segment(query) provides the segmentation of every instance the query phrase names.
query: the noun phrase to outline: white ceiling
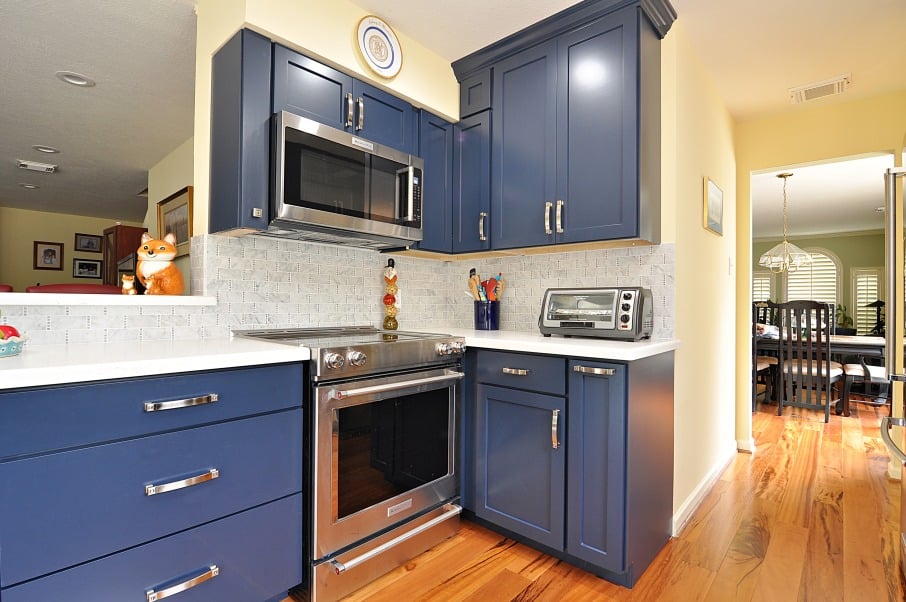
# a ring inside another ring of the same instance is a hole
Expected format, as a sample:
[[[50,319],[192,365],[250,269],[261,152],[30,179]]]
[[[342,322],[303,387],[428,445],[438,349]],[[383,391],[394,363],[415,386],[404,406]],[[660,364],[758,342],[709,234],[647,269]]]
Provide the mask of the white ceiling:
[[[192,135],[194,60],[194,0],[81,0],[4,0],[0,5],[0,55],[8,58],[0,64],[0,105],[0,205],[101,216],[121,220],[142,220],[147,200],[135,195],[146,187],[146,170]],[[736,119],[748,119],[782,111],[802,111],[818,103],[833,103],[906,87],[906,52],[902,52],[902,28],[906,20],[906,3],[902,0],[758,0],[671,0],[679,16],[680,27]],[[356,0],[357,5],[386,19],[396,29],[452,61],[571,5],[576,0]],[[831,200],[838,211],[858,204],[857,199],[876,204],[871,192],[856,191],[840,201],[823,191],[793,190],[794,183],[808,180],[798,174],[789,181],[792,207],[805,208],[816,199],[821,209],[799,219],[790,218],[791,230],[804,225],[817,230],[816,215],[827,215]],[[788,103],[787,88],[850,73],[853,85],[846,94],[793,107]],[[780,214],[768,205],[779,197],[778,180],[768,173],[765,185],[753,182],[756,236],[768,235],[759,225]],[[62,83],[52,75],[57,70],[79,71],[98,80],[96,88],[80,89]],[[60,164],[60,173],[49,176],[15,168],[17,158]],[[61,148],[60,155],[43,155],[29,148],[36,143]],[[840,224],[861,223],[861,216],[839,213]],[[43,188],[28,192],[17,184],[32,181]],[[833,173],[845,173],[839,164]]]

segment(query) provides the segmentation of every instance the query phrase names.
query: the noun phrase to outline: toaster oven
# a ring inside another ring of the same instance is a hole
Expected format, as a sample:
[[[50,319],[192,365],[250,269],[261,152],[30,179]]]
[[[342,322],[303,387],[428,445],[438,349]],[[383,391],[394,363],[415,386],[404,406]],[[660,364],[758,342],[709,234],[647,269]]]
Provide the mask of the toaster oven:
[[[651,290],[639,287],[621,287],[617,288],[549,289],[545,292],[539,322],[540,331],[545,336],[552,335],[592,337],[633,341],[650,338],[653,326],[653,306]]]

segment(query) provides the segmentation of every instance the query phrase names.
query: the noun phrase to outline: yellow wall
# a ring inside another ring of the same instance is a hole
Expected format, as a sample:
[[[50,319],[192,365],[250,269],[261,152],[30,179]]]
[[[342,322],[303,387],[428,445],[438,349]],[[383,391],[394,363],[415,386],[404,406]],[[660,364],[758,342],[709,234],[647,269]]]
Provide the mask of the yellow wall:
[[[408,37],[405,32],[394,29],[405,55],[400,73],[391,80],[382,79],[370,72],[358,56],[354,33],[358,23],[368,12],[345,0],[320,1],[316,0],[199,0],[197,8],[196,91],[194,148],[195,164],[195,203],[194,234],[208,233],[210,146],[211,57],[234,33],[243,27],[249,28],[406,99],[418,107],[427,108],[454,121],[458,119],[459,88],[450,63]]]
[[[675,98],[673,113],[665,116],[665,125],[673,117],[675,132],[664,139],[674,147],[663,150],[673,165],[665,168],[666,177],[673,177],[674,202],[668,202],[664,217],[675,219],[676,265],[676,334],[682,344],[676,355],[675,386],[675,461],[674,508],[676,520],[684,521],[736,450],[734,438],[734,347],[735,299],[736,195],[732,121],[715,87],[686,41],[681,18],[670,31],[663,47],[665,70],[663,99]],[[722,190],[724,203],[723,236],[718,236],[703,227],[703,180],[710,177]],[[663,190],[670,190],[669,182],[664,182]],[[673,92],[667,85],[672,77]]]
[[[750,297],[752,255],[750,177],[753,172],[876,152],[894,152],[896,162],[901,161],[906,125],[906,90],[845,103],[802,105],[786,113],[736,124],[737,194],[738,201],[736,254],[739,268],[736,279],[737,305],[736,341],[737,349],[737,407],[736,438],[741,447],[752,440],[750,404],[751,400]]]
[[[194,140],[190,138],[174,150],[149,170],[148,181],[148,211],[145,218],[145,225],[153,236],[159,236],[158,227],[157,203],[184,188],[193,184],[194,168]],[[186,294],[190,294],[189,285],[191,281],[190,264],[190,256],[186,255],[176,259],[176,265],[182,273],[186,287]]]
[[[101,236],[104,229],[115,224],[110,219],[61,214],[0,207],[0,224],[4,224],[3,233],[0,237],[0,283],[11,284],[16,292],[25,292],[25,287],[37,284],[53,284],[74,282],[100,284],[102,279],[72,278],[74,258],[102,260],[102,253],[74,252],[75,233]],[[63,243],[62,270],[32,270],[34,241]],[[142,225],[136,223],[124,222],[128,225]]]

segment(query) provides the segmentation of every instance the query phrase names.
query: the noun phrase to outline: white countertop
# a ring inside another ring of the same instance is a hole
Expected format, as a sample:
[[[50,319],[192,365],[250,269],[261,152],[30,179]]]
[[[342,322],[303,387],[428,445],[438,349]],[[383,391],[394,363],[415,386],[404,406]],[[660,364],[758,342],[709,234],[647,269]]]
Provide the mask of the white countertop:
[[[184,341],[152,341],[137,343],[96,343],[26,346],[20,355],[0,358],[0,390],[24,387],[41,386],[119,378],[135,377],[277,363],[304,361],[310,358],[309,349],[268,342],[237,338]]]
[[[437,332],[464,337],[467,347],[542,354],[628,361],[637,360],[680,348],[680,341],[675,339],[633,342],[604,340],[604,339],[566,337],[555,335],[545,337],[539,333],[532,333],[509,331],[489,331],[469,329],[453,329],[440,327],[435,329],[424,329],[424,331]]]

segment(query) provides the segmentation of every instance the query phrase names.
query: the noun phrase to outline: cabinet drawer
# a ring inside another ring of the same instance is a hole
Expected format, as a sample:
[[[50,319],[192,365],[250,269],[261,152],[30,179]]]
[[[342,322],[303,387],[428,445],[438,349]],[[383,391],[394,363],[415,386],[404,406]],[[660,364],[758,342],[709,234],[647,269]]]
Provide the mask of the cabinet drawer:
[[[301,406],[302,398],[302,367],[298,363],[248,368],[192,373],[25,390],[0,393],[0,458],[58,450],[183,428],[250,415]],[[145,411],[145,403],[202,398],[214,393],[219,399],[215,402],[167,410]]]
[[[300,493],[239,514],[37,580],[2,590],[3,602],[29,602],[55,600],[83,600],[102,601],[143,600],[148,590],[160,590],[195,577],[214,565],[218,566],[218,575],[183,592],[173,598],[179,602],[257,602],[277,598],[302,580],[302,504]]]
[[[477,373],[479,382],[515,388],[562,395],[566,394],[566,362],[565,358],[479,350],[477,354]]]
[[[302,490],[302,410],[293,410],[132,440],[24,459],[0,464],[0,532],[3,538],[3,553],[0,559],[0,584],[6,586],[55,571],[186,529]],[[145,486],[177,483],[199,476],[198,483],[148,496]],[[218,470],[217,478],[209,478],[211,468]]]

